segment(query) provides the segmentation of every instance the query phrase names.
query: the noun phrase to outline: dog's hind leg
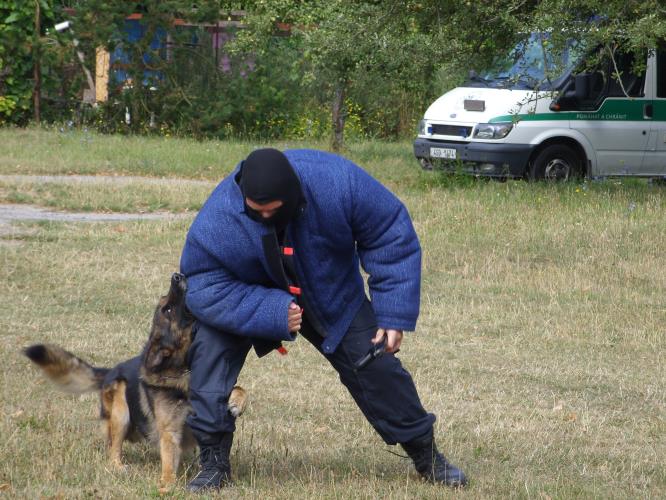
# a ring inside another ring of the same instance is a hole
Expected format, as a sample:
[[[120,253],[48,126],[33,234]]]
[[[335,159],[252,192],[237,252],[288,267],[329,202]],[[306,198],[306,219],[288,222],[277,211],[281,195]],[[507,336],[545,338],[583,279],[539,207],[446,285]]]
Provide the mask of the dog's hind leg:
[[[109,457],[111,464],[114,468],[123,469],[122,458],[122,445],[127,435],[130,425],[130,414],[125,394],[126,390],[126,385],[125,381],[116,381],[102,388],[102,417],[106,422],[106,430],[109,449]]]

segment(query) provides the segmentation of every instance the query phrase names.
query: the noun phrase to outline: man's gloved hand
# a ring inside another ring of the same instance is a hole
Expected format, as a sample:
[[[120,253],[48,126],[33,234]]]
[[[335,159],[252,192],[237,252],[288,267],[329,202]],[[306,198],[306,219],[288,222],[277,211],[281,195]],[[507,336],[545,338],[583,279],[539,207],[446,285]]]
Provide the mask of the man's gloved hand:
[[[295,303],[291,302],[289,306],[288,313],[288,327],[290,332],[295,333],[299,331],[301,326],[302,320],[302,311],[300,307]]]
[[[371,342],[374,344],[381,342],[385,334],[386,336],[386,341],[385,352],[390,353],[396,353],[400,348],[401,343],[403,338],[403,333],[401,330],[387,329],[379,328],[375,336]]]

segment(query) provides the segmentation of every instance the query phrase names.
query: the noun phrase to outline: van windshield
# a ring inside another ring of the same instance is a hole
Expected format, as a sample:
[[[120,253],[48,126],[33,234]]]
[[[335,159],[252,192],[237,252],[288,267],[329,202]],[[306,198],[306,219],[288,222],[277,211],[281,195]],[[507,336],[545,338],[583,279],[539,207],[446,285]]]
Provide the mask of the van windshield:
[[[548,43],[550,36],[546,33],[532,33],[529,37],[521,41],[506,55],[495,60],[489,69],[477,75],[471,76],[467,86],[531,90],[552,90],[556,88],[580,60],[583,54],[580,43],[572,40],[568,41],[561,53],[550,48]]]

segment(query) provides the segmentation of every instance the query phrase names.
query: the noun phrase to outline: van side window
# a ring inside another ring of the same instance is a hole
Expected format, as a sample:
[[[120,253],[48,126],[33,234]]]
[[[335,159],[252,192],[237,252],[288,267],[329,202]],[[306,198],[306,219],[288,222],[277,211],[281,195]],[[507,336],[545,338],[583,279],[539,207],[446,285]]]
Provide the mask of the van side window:
[[[617,73],[615,70],[612,59],[609,63],[609,69],[610,79],[608,93],[608,97],[625,97],[625,91],[627,96],[634,97],[644,96],[645,68],[642,68],[638,74],[634,69],[635,55],[630,52],[627,53],[619,52],[614,55],[615,64],[617,65]]]
[[[666,98],[666,47],[662,47],[657,50],[657,97],[662,98]]]

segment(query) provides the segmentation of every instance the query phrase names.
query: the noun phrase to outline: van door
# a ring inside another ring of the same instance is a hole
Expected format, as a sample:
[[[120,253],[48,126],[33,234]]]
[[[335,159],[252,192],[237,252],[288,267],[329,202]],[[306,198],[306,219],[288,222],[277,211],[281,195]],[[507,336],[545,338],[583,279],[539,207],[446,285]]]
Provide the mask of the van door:
[[[666,176],[666,45],[659,48],[651,58],[649,62],[649,67],[654,75],[651,80],[654,85],[654,98],[651,102],[651,107],[650,111],[652,116],[651,129],[646,152],[644,159],[644,166],[642,170],[647,174],[653,174],[656,176]]]
[[[597,160],[596,168],[591,175],[628,175],[640,173],[651,127],[651,118],[645,115],[652,102],[645,93],[645,67],[636,71],[634,67],[634,57],[632,53],[616,53],[613,58],[607,57],[589,81],[589,96],[577,107],[582,111],[572,114],[571,128],[578,130],[587,137],[596,152]]]

